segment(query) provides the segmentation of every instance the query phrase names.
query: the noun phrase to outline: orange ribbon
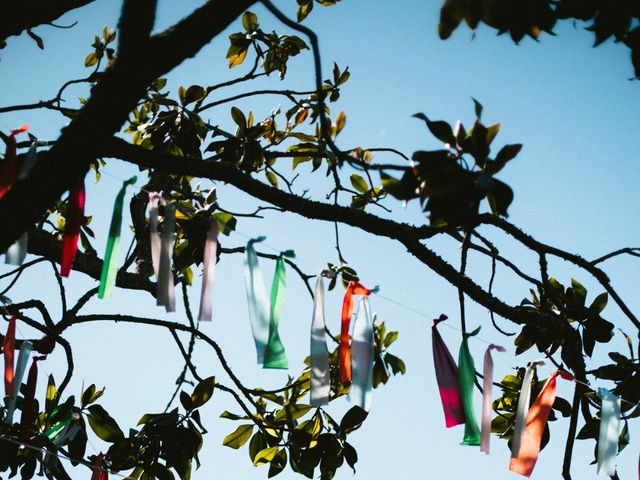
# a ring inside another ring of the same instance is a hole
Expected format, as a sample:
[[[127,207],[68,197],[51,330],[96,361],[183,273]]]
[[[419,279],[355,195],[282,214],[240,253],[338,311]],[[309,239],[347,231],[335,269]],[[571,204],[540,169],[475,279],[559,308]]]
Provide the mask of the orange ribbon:
[[[509,470],[530,478],[540,451],[542,437],[553,404],[556,396],[556,380],[558,375],[567,380],[573,380],[573,376],[567,372],[556,370],[547,380],[531,408],[529,409],[526,420],[526,426],[522,435],[521,444],[517,458],[511,458],[509,466]]]
[[[367,296],[372,292],[359,283],[351,281],[346,290],[343,302],[341,318],[341,329],[339,355],[339,374],[341,383],[351,382],[352,378],[351,365],[351,354],[349,340],[349,329],[354,307],[353,300],[353,295],[360,295]]]

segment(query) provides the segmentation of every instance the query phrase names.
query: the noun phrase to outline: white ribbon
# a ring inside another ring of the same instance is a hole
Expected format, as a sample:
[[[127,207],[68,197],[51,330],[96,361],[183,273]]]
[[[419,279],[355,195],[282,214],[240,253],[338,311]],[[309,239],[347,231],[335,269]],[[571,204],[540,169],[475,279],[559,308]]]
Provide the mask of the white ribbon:
[[[28,234],[27,232],[24,232],[21,237],[20,237],[7,249],[5,257],[5,263],[10,265],[14,265],[18,266],[22,264],[27,254]]]
[[[12,423],[14,413],[16,404],[16,398],[20,391],[20,388],[33,347],[32,343],[29,341],[24,341],[21,345],[16,366],[14,377],[14,395],[9,398],[6,421],[8,423]]]
[[[310,340],[310,405],[317,407],[329,404],[330,386],[329,355],[326,340],[325,327],[324,298],[325,294],[322,273],[318,273],[316,282]]]
[[[350,388],[349,395],[353,402],[366,411],[370,410],[372,395],[373,362],[374,342],[373,322],[369,300],[366,296],[360,299],[357,316],[353,327],[351,348],[352,352],[351,363],[352,361],[352,383]]]
[[[162,234],[157,286],[158,286],[157,301],[157,305],[164,305],[167,312],[175,312],[175,296],[173,275],[171,266],[175,232],[175,203],[171,202],[166,204]]]
[[[598,465],[597,470],[598,475],[614,476],[616,472],[616,457],[618,450],[618,440],[620,427],[621,407],[619,398],[608,390],[600,387],[597,392],[602,402],[601,408],[597,458]]]
[[[157,278],[159,270],[159,262],[161,246],[161,242],[158,230],[159,205],[162,200],[161,194],[154,192],[149,192],[149,222],[151,255],[153,270]]]
[[[530,407],[531,383],[536,366],[544,364],[544,361],[534,361],[528,363],[522,383],[517,407],[514,432],[512,437],[511,454],[511,458],[518,458],[521,442],[523,432],[526,425],[526,417]]]
[[[261,365],[264,361],[264,354],[266,345],[268,341],[270,313],[270,302],[267,296],[263,278],[260,269],[257,255],[253,245],[254,243],[264,241],[265,237],[249,240],[246,246],[245,251],[244,273],[251,326],[257,353],[257,363]]]
[[[211,297],[213,285],[215,278],[215,272],[218,243],[219,227],[215,218],[211,218],[204,249],[203,262],[203,276],[200,303],[198,318],[199,321],[212,321],[212,302]]]
[[[490,344],[486,350],[484,356],[483,379],[483,395],[482,406],[481,429],[481,442],[480,451],[485,454],[489,454],[490,448],[491,418],[492,406],[493,370],[494,366],[491,354],[491,350],[495,350],[499,352],[506,352],[505,348],[501,346]]]

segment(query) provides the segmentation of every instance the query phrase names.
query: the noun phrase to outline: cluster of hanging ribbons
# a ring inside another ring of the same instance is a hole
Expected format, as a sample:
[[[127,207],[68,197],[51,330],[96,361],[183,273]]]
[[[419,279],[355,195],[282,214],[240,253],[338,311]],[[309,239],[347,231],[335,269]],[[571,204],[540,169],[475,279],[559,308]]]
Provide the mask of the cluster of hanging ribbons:
[[[437,328],[438,324],[446,320],[447,316],[441,315],[439,319],[433,320],[432,331],[433,357],[436,376],[447,428],[462,424],[465,425],[462,445],[480,446],[481,453],[488,454],[491,429],[493,373],[493,362],[491,351],[506,352],[503,347],[491,344],[487,347],[484,357],[482,411],[480,427],[476,419],[473,404],[473,394],[476,372],[473,360],[468,347],[468,338],[475,336],[480,331],[480,327],[470,333],[463,333],[463,338],[460,348],[457,366]],[[556,396],[556,382],[558,377],[568,380],[574,380],[572,375],[562,370],[557,370],[549,376],[534,402],[531,405],[531,385],[536,368],[542,361],[529,362],[525,371],[517,406],[513,436],[511,442],[511,454],[509,470],[527,477],[531,476],[540,452],[542,438],[550,412]],[[606,389],[600,387],[597,392],[602,402],[601,407],[597,457],[597,471],[599,475],[614,476],[616,469],[616,457],[618,450],[618,437],[620,433],[621,399]]]
[[[435,372],[447,428],[465,424],[462,445],[480,446],[481,453],[488,454],[491,426],[493,371],[492,349],[504,353],[504,347],[490,344],[485,353],[481,421],[479,426],[474,412],[473,399],[476,371],[467,340],[479,333],[480,327],[470,333],[463,333],[457,366],[436,326],[447,318],[443,315],[431,326]],[[244,271],[250,322],[259,364],[264,368],[287,369],[288,361],[278,328],[286,290],[285,259],[295,257],[292,250],[282,251],[277,259],[269,298],[267,294],[254,245],[266,239],[260,237],[248,241],[245,250]],[[348,395],[355,404],[368,411],[371,405],[374,341],[373,318],[368,297],[373,291],[356,282],[349,282],[342,304],[339,353],[339,381],[352,384]],[[542,436],[555,397],[557,377],[573,379],[567,372],[558,370],[549,377],[534,402],[530,407],[530,389],[535,367],[543,362],[530,362],[526,369],[517,408],[509,469],[527,477],[531,475],[539,454]],[[175,312],[174,282],[171,263],[175,237],[175,202],[167,202],[158,192],[149,192],[149,226],[152,263],[157,282],[157,304],[170,312]],[[323,271],[317,275],[310,336],[310,404],[317,407],[328,404],[331,382],[325,323]],[[597,392],[602,402],[597,458],[599,475],[615,475],[615,463],[620,425],[620,399],[601,387]],[[124,181],[115,199],[101,274],[98,298],[110,298],[116,280],[125,190],[138,179],[134,176]],[[3,348],[5,367],[5,394],[8,398],[6,422],[12,422],[18,393],[33,346],[28,340],[22,343],[14,369],[15,333],[15,317],[10,318]],[[84,180],[80,179],[69,191],[61,259],[61,275],[68,277],[72,268],[84,216],[85,196]],[[198,321],[212,321],[211,300],[218,244],[219,227],[215,218],[210,217],[203,257],[203,276]],[[28,131],[27,125],[11,131],[7,137],[5,158],[0,173],[0,199],[10,190],[15,181],[26,176],[37,160],[34,142],[19,169],[16,157],[16,135]],[[28,374],[21,420],[21,442],[26,443],[30,437],[36,413],[34,399],[37,376],[37,362],[46,357],[34,357]],[[26,255],[28,238],[26,233],[6,251],[6,264],[21,265]],[[43,432],[52,440],[62,444],[63,435],[76,435],[68,419]],[[106,480],[103,454],[94,458],[94,480]],[[353,327],[354,295],[361,298]],[[161,235],[158,230],[161,206],[164,211]]]

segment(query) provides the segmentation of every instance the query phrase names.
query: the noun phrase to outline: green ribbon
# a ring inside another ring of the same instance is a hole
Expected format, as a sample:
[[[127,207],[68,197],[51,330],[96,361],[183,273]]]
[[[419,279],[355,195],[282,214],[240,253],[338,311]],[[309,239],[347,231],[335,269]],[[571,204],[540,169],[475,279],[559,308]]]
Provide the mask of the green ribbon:
[[[117,265],[118,249],[120,238],[124,197],[127,187],[136,183],[138,177],[134,176],[124,182],[115,199],[109,234],[104,257],[100,281],[98,296],[101,299],[110,297],[115,283],[118,268]]]
[[[294,252],[289,250],[281,253],[277,260],[271,288],[270,309],[270,317],[268,341],[265,347],[263,368],[284,369],[288,368],[288,361],[286,356],[284,347],[278,333],[278,327],[280,319],[280,314],[286,291],[285,256],[292,259],[295,255]]]
[[[481,442],[481,435],[479,426],[475,416],[473,401],[473,395],[475,383],[476,372],[473,359],[469,350],[468,343],[468,338],[476,335],[480,330],[480,326],[471,333],[464,333],[462,342],[460,347],[458,367],[459,371],[459,385],[465,419],[465,426],[464,437],[461,443],[462,445],[479,446]]]

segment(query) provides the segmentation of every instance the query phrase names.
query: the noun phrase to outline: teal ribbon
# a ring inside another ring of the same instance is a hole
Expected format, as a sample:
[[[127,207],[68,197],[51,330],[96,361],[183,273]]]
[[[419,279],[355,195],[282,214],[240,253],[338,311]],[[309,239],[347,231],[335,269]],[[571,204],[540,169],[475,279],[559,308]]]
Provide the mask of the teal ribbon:
[[[481,434],[479,426],[475,416],[473,401],[473,395],[475,383],[476,372],[473,359],[469,350],[468,343],[468,338],[476,335],[480,330],[480,326],[471,333],[464,333],[459,353],[458,370],[459,368],[459,385],[465,419],[465,426],[464,437],[461,443],[463,445],[478,446],[481,442]]]
[[[371,406],[372,392],[374,357],[374,342],[373,319],[370,305],[368,297],[363,297],[360,301],[359,308],[353,328],[351,348],[352,352],[352,380],[349,395],[353,402],[365,411],[369,411]]]
[[[255,243],[264,241],[266,237],[257,237],[259,238],[249,240],[245,248],[245,257],[244,272],[248,306],[252,332],[256,348],[257,358],[257,363],[262,364],[264,360],[265,349],[269,336],[269,305],[263,279],[254,245]]]
[[[602,400],[597,456],[597,461],[598,465],[597,470],[598,475],[614,476],[616,473],[616,458],[618,451],[618,439],[619,435],[621,414],[620,399],[608,390],[603,388],[598,388],[597,394]]]
[[[294,252],[289,250],[281,253],[277,259],[271,288],[270,309],[270,317],[268,341],[265,347],[263,368],[284,369],[288,368],[288,361],[286,356],[284,347],[278,333],[278,327],[280,320],[280,314],[286,291],[286,281],[285,262],[284,257],[295,258]]]
[[[115,283],[117,272],[117,263],[118,251],[122,222],[122,217],[124,197],[128,186],[136,183],[138,177],[134,176],[124,182],[115,199],[109,234],[104,256],[99,288],[98,295],[100,299],[110,297]]]

